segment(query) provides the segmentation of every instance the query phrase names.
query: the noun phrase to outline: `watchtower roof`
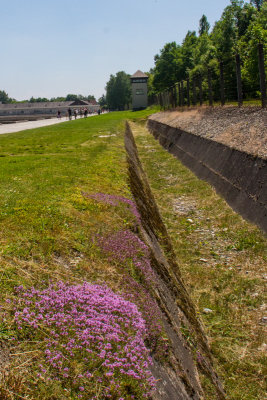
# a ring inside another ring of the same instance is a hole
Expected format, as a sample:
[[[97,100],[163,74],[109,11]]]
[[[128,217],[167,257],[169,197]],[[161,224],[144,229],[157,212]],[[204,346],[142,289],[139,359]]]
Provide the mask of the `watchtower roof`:
[[[138,70],[130,77],[133,78],[148,78],[148,76],[140,70]]]

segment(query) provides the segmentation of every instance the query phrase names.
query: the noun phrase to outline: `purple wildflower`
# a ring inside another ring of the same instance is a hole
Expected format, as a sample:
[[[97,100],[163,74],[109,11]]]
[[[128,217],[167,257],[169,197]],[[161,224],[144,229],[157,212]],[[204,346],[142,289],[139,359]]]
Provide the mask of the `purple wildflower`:
[[[18,328],[34,327],[33,333],[38,332],[39,324],[51,333],[45,339],[44,357],[45,361],[39,371],[43,373],[49,371],[50,376],[55,380],[63,380],[66,387],[72,378],[72,384],[79,383],[76,387],[88,397],[87,390],[90,390],[90,383],[92,379],[100,383],[103,391],[103,398],[123,390],[122,376],[128,380],[130,376],[135,382],[132,387],[139,387],[145,397],[154,387],[154,380],[148,368],[151,361],[143,340],[147,335],[145,323],[135,304],[116,294],[107,287],[85,283],[81,285],[70,285],[60,282],[43,290],[31,288],[20,293],[15,305],[15,322]],[[75,376],[75,359],[80,361],[90,358],[83,366],[79,374]],[[111,389],[111,381],[116,382]]]
[[[126,198],[122,196],[112,195],[101,193],[90,194],[83,192],[82,191],[82,195],[87,198],[91,198],[101,202],[115,206],[116,206],[120,203],[124,203],[127,204],[131,212],[135,217],[138,223],[140,223],[140,215],[138,211],[135,202],[130,199]]]
[[[143,278],[148,285],[152,281],[156,282],[156,277],[154,272],[151,266],[149,258],[149,249],[141,239],[135,234],[129,230],[123,230],[114,233],[108,236],[98,237],[98,244],[103,251],[108,255],[109,255],[111,260],[117,261],[122,263],[126,263],[128,261],[134,265],[136,269]]]

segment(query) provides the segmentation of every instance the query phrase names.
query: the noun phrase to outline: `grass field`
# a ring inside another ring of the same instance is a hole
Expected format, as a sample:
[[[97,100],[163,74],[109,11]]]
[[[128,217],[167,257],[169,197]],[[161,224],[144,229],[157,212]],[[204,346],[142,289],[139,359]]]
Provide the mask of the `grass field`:
[[[124,203],[111,204],[90,198],[91,194],[100,193],[131,198],[127,183],[127,171],[123,139],[125,119],[144,119],[151,111],[113,113],[65,123],[54,126],[0,136],[1,185],[0,194],[0,277],[1,309],[3,313],[0,325],[0,343],[4,343],[0,354],[0,367],[8,358],[12,360],[11,367],[4,370],[5,378],[0,386],[0,399],[30,398],[35,399],[65,399],[88,398],[90,390],[100,394],[95,398],[103,398],[102,388],[104,384],[97,381],[100,377],[93,377],[90,387],[79,393],[79,388],[84,386],[76,380],[84,366],[72,365],[72,382],[68,376],[62,384],[55,381],[42,386],[42,380],[36,380],[36,375],[46,335],[46,328],[42,325],[37,336],[33,338],[27,327],[20,332],[14,324],[15,315],[12,307],[18,296],[13,287],[22,286],[42,290],[52,283],[60,281],[78,285],[85,281],[108,286],[116,292],[121,293],[126,274],[121,262],[106,256],[96,243],[96,238],[106,237],[112,233],[126,230],[134,224],[134,217]],[[143,398],[135,384],[137,382],[123,375],[118,377],[127,390],[127,384],[134,391],[136,398]],[[50,369],[42,379],[49,379]],[[117,391],[115,382],[110,390]]]
[[[125,231],[134,226],[134,217],[124,203],[112,203],[97,201],[89,196],[99,193],[132,198],[127,183],[127,168],[123,141],[124,123],[126,119],[132,121],[139,152],[164,220],[173,242],[182,273],[206,327],[219,372],[223,378],[229,399],[242,400],[264,399],[264,326],[261,321],[264,311],[264,268],[266,264],[266,240],[258,229],[244,221],[205,183],[199,180],[163,149],[144,128],[144,122],[147,116],[155,110],[146,111],[113,113],[65,123],[54,126],[0,136],[0,244],[0,285],[2,317],[0,325],[0,368],[9,359],[13,368],[4,370],[5,379],[0,384],[0,396],[2,400],[29,399],[76,399],[91,395],[78,381],[79,370],[83,367],[78,363],[72,366],[77,382],[66,380],[63,386],[58,381],[45,385],[36,380],[36,370],[46,332],[32,338],[30,331],[22,337],[15,325],[11,302],[17,297],[14,287],[22,285],[27,288],[35,287],[40,290],[57,281],[69,282],[76,285],[86,281],[108,286],[117,293],[121,293],[127,270],[136,279],[136,272],[130,261],[111,260],[97,247],[95,238],[106,237],[114,232]],[[134,398],[143,398],[142,391],[135,387],[135,383],[125,380],[125,391],[129,384],[136,390]],[[94,381],[92,387],[95,392],[101,393],[102,382]],[[207,386],[207,399],[215,399],[212,389]],[[212,312],[204,313],[203,308],[210,308]],[[12,353],[5,347],[6,342]]]

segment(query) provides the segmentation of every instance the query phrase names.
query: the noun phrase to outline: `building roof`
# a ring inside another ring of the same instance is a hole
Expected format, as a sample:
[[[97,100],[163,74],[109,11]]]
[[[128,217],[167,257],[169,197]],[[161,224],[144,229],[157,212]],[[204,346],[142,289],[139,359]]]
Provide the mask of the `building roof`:
[[[148,76],[140,70],[136,71],[131,77],[132,78],[148,78]]]
[[[97,105],[96,101],[91,101],[79,100],[80,99],[73,101],[51,102],[34,102],[32,103],[28,102],[14,103],[10,103],[6,104],[0,103],[0,110],[7,109],[13,110],[16,109],[28,109],[33,108],[31,109],[58,108],[62,107],[79,106],[84,106]]]

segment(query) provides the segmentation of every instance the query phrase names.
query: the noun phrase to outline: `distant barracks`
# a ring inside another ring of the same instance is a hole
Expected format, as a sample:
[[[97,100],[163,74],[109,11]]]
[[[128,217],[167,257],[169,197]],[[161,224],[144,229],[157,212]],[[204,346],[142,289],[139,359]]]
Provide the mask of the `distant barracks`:
[[[80,110],[81,109],[87,109],[89,113],[96,113],[100,107],[98,103],[95,101],[74,100],[76,101],[50,102],[36,102],[32,103],[28,102],[20,103],[4,104],[0,103],[0,120],[32,120],[44,118],[51,118],[57,116],[59,111],[63,117],[67,114],[69,108],[71,109],[73,114],[74,109]]]

